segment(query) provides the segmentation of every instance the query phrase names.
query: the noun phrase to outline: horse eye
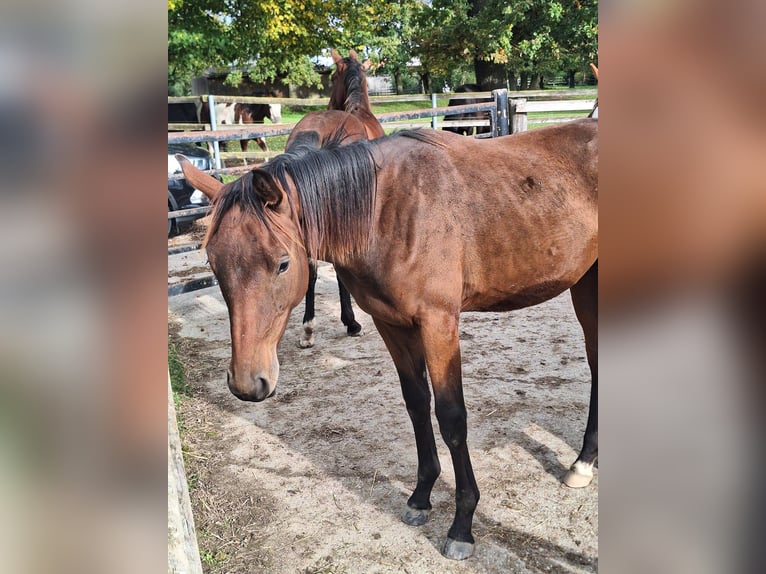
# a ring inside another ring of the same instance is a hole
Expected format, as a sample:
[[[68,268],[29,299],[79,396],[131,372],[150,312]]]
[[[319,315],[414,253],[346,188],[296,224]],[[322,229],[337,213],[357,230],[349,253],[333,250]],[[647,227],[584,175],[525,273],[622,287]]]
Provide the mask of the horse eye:
[[[278,274],[282,274],[283,273],[288,269],[289,265],[289,259],[285,259],[280,262],[278,270]]]

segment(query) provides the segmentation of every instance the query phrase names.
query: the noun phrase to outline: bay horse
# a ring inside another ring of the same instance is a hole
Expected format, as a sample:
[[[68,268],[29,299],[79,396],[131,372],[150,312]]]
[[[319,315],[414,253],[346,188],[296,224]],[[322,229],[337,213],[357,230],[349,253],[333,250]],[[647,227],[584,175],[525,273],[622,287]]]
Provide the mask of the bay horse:
[[[449,126],[450,121],[490,119],[490,111],[477,111],[450,115],[446,116],[442,129],[467,136],[471,136],[491,132],[491,126]],[[491,97],[474,97],[476,98],[458,99],[450,99],[448,103],[449,107],[489,102],[493,101]],[[464,84],[455,89],[455,93],[464,93],[481,92],[482,90],[478,84]]]
[[[371,111],[367,89],[366,72],[371,66],[369,59],[362,63],[354,50],[350,50],[348,57],[344,58],[333,48],[331,54],[336,67],[331,79],[331,94],[328,109],[307,114],[292,130],[286,144],[287,152],[299,135],[307,131],[316,132],[317,137],[312,140],[319,146],[343,130],[343,136],[340,143],[346,143],[360,139],[373,139],[384,135],[383,127]],[[309,270],[309,285],[305,300],[305,307],[303,321],[303,333],[298,345],[304,348],[312,347],[314,343],[315,321],[315,286],[317,278],[317,264],[312,259]],[[341,311],[341,321],[346,327],[348,336],[362,336],[362,326],[356,321],[350,294],[338,276],[337,278]]]
[[[186,179],[213,199],[212,221],[205,240],[208,259],[229,310],[233,356],[226,376],[229,390],[242,401],[261,401],[274,395],[279,373],[277,347],[292,311],[306,294],[310,258],[330,261],[360,307],[370,314],[393,359],[415,435],[418,458],[417,484],[401,517],[409,525],[424,525],[431,509],[430,495],[440,469],[430,414],[430,377],[439,429],[451,455],[456,481],[456,512],[441,553],[452,559],[467,559],[473,552],[472,519],[480,496],[467,448],[467,416],[462,387],[459,321],[461,311],[508,311],[542,303],[569,288],[577,317],[583,329],[592,382],[589,414],[582,449],[564,480],[568,486],[581,487],[590,483],[597,454],[597,346],[598,170],[597,119],[584,119],[515,135],[481,141],[442,131],[406,131],[375,140],[361,140],[342,146],[330,141],[323,147],[301,143],[234,182],[223,185],[179,156]]]
[[[353,49],[349,51],[349,56],[344,58],[336,50],[332,49],[331,55],[335,64],[335,70],[331,78],[331,93],[328,108],[345,111],[355,116],[365,125],[368,139],[373,139],[385,136],[382,126],[372,112],[370,106],[367,86],[366,73],[371,67],[371,61],[360,62],[357,54]]]
[[[281,104],[253,104],[231,103],[216,103],[215,108],[217,125],[240,125],[257,123],[262,124],[267,117],[274,124],[282,123]],[[204,102],[200,110],[200,123],[210,123],[209,103]],[[268,151],[268,147],[264,139],[259,137],[254,139],[262,151]],[[242,139],[240,143],[241,151],[246,153],[249,139]]]

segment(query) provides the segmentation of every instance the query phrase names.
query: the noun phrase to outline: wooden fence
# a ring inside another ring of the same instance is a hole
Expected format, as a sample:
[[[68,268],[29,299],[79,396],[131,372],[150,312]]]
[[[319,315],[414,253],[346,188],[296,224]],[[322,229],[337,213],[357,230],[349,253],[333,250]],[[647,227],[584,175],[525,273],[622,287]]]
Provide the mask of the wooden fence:
[[[438,119],[451,115],[482,111],[490,111],[490,120],[465,120],[445,122],[451,127],[462,126],[491,126],[491,132],[477,137],[490,137],[526,131],[530,124],[559,123],[582,117],[593,108],[596,93],[595,89],[576,90],[507,92],[506,90],[455,94],[380,96],[370,97],[371,104],[398,102],[415,102],[430,101],[431,107],[399,112],[392,112],[377,114],[378,119],[388,130],[412,127],[427,127],[429,123],[412,121],[430,118],[430,128],[439,129]],[[173,128],[185,130],[168,134],[168,143],[186,143],[207,142],[211,145],[216,167],[208,173],[215,174],[236,174],[249,171],[252,166],[222,168],[222,159],[262,160],[274,156],[275,152],[220,152],[218,142],[247,139],[266,138],[290,133],[295,124],[252,124],[216,126],[214,110],[215,103],[279,103],[283,105],[320,106],[326,109],[329,98],[314,98],[310,99],[206,95],[190,97],[168,97],[168,103],[196,103],[207,100],[211,111],[211,124],[168,124],[169,129]],[[491,102],[454,106],[437,107],[438,98],[454,99],[493,98]],[[207,206],[177,211],[168,211],[168,219],[206,213]],[[561,116],[553,118],[529,118],[529,114],[543,112],[571,112],[572,116]],[[168,179],[183,179],[183,174],[168,175]],[[562,94],[569,98],[562,100]]]
[[[167,129],[187,131],[237,131],[238,137],[221,137],[216,140],[204,139],[173,139],[168,141],[208,141],[216,162],[216,168],[221,168],[223,160],[233,159],[242,160],[254,159],[259,160],[267,159],[276,154],[269,152],[221,152],[218,148],[218,142],[245,138],[244,133],[253,133],[246,139],[286,134],[290,132],[294,124],[279,124],[280,129],[271,129],[273,124],[250,124],[254,128],[248,132],[240,125],[216,125],[214,108],[216,103],[241,103],[264,104],[278,103],[284,106],[316,107],[327,108],[330,98],[285,98],[203,95],[205,96],[169,97],[167,103],[208,103],[211,113],[211,123],[169,123]],[[592,109],[596,94],[596,89],[576,89],[572,90],[545,90],[508,92],[511,133],[525,131],[530,125],[568,121],[581,116]],[[426,127],[426,123],[413,121],[431,117],[431,127],[437,130],[439,126],[438,118],[475,111],[493,110],[493,103],[477,104],[479,108],[466,108],[462,106],[438,107],[438,99],[448,98],[453,100],[494,97],[492,92],[477,92],[473,93],[453,93],[422,95],[371,96],[371,106],[399,102],[430,102],[431,110],[419,109],[408,112],[392,112],[375,115],[388,131],[416,127]],[[472,126],[491,126],[489,120],[448,120],[451,127]],[[529,118],[529,114],[541,112],[571,112],[572,116],[552,118]]]

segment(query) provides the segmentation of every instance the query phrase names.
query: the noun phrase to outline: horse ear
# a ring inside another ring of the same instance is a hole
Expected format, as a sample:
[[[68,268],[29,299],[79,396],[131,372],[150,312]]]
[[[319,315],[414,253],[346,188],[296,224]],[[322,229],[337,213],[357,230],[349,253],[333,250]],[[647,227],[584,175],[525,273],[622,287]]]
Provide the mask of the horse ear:
[[[252,187],[259,199],[263,202],[264,206],[276,210],[282,202],[284,194],[280,188],[270,175],[256,168],[248,174],[252,176]]]
[[[358,56],[355,50],[351,49],[350,51],[349,49],[349,57],[353,59],[354,60],[359,61]]]
[[[334,62],[337,65],[342,62],[343,58],[341,56],[335,49],[331,49],[331,55]]]
[[[179,163],[186,179],[191,186],[203,192],[211,200],[217,196],[224,184],[213,177],[196,168],[186,157],[180,154],[176,154],[175,157]]]

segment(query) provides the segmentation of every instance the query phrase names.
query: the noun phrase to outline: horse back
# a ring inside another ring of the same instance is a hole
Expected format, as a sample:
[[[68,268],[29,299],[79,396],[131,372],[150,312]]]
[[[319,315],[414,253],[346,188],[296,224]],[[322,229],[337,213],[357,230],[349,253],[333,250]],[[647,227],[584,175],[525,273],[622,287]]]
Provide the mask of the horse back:
[[[534,305],[561,293],[578,281],[597,259],[598,216],[597,211],[597,122],[586,120],[490,140],[477,140],[446,132],[430,132],[413,137],[386,138],[390,146],[383,146],[378,179],[378,239],[372,258],[389,273],[383,282],[420,282],[418,289],[424,300],[450,301],[464,310],[508,310]]]

